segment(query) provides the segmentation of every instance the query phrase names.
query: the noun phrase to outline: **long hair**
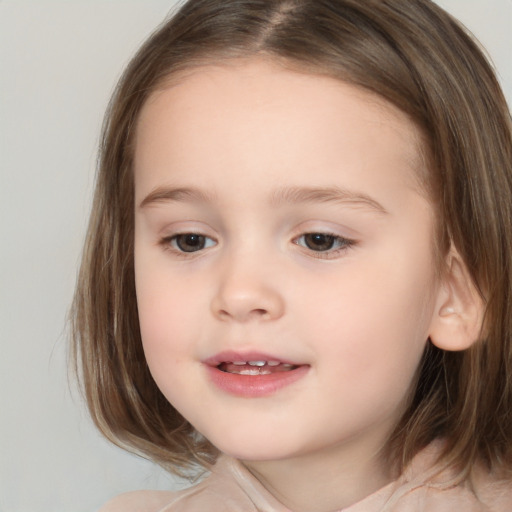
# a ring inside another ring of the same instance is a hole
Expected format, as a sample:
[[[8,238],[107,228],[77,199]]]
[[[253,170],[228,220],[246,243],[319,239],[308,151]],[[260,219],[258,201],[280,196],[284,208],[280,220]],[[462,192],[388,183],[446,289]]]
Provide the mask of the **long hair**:
[[[490,467],[512,468],[512,131],[509,111],[492,69],[477,44],[455,20],[429,0],[189,0],[151,36],[129,64],[116,89],[105,118],[94,201],[73,308],[73,353],[93,420],[104,435],[113,442],[151,458],[174,472],[182,473],[198,465],[206,467],[215,462],[216,450],[170,405],[157,388],[146,365],[140,337],[135,291],[133,256],[134,219],[133,142],[138,116],[148,97],[177,73],[207,63],[257,55],[312,73],[333,77],[377,94],[406,113],[421,130],[428,162],[428,175],[420,177],[438,215],[437,246],[442,256],[452,243],[461,256],[486,305],[482,339],[464,352],[445,352],[428,344],[419,369],[414,397],[388,443],[394,459],[403,466],[424,446],[438,436],[446,439],[444,459],[466,476],[477,459],[487,462]]]

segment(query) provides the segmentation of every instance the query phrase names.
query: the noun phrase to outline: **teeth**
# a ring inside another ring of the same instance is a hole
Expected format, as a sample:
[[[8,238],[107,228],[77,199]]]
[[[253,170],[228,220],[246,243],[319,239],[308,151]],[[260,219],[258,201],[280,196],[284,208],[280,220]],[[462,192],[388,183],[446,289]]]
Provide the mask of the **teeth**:
[[[253,372],[259,372],[261,375],[265,367],[269,367],[271,368],[280,366],[282,369],[287,370],[295,367],[291,364],[287,363],[281,363],[280,361],[274,360],[265,361],[261,360],[257,360],[253,361],[237,361],[222,363],[225,364],[231,364],[234,366],[240,366],[238,367],[247,366],[255,368],[247,368],[247,373],[243,370],[240,371],[240,374],[252,375],[256,375],[257,373],[250,373]],[[269,371],[267,372],[265,369],[265,373],[271,373]]]
[[[267,370],[263,370],[259,368],[249,368],[241,370],[240,370],[239,374],[242,375],[247,375],[251,376],[264,375],[270,374],[271,372]]]
[[[259,375],[260,373],[258,369],[256,368],[252,369],[246,369],[240,370],[240,375]]]

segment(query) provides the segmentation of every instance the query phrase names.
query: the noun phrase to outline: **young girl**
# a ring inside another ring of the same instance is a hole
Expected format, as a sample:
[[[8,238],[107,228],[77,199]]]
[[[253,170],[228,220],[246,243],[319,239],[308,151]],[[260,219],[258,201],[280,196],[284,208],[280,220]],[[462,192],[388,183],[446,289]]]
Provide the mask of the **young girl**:
[[[124,74],[107,113],[95,199],[74,308],[75,346],[90,412],[98,428],[113,442],[151,458],[177,474],[196,475],[202,467],[208,474],[200,483],[182,492],[135,492],[112,500],[102,511],[142,512],[213,511],[377,512],[512,511],[512,140],[509,110],[492,71],[475,43],[454,19],[428,0],[190,0],[145,43]]]

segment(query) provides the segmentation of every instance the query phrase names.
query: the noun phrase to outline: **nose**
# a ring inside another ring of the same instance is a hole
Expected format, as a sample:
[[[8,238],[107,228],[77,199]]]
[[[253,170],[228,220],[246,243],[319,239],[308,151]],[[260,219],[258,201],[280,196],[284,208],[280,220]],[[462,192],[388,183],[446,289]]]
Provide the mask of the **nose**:
[[[268,270],[269,266],[260,261],[259,266],[255,260],[252,264],[246,260],[244,263],[228,261],[218,275],[218,284],[216,292],[211,304],[213,314],[222,321],[234,321],[242,323],[258,320],[263,321],[269,321],[278,319],[284,314],[285,304],[283,295],[279,289],[279,283],[276,275]]]

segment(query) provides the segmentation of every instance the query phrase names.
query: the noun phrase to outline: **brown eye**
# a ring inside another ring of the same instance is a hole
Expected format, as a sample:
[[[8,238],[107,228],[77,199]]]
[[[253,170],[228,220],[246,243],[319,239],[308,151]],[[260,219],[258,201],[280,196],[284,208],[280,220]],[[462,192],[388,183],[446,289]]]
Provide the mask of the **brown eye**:
[[[333,248],[338,237],[322,233],[310,233],[303,235],[304,245],[308,248],[314,251],[327,251]]]
[[[189,253],[199,251],[205,248],[207,244],[207,239],[205,236],[193,233],[182,234],[176,235],[171,239],[171,243],[174,247],[180,251]]]
[[[357,243],[353,240],[347,239],[340,236],[327,233],[315,232],[317,233],[307,233],[302,235],[294,240],[294,243],[311,251],[314,253],[325,253],[325,257],[335,257],[338,253],[351,247]]]

